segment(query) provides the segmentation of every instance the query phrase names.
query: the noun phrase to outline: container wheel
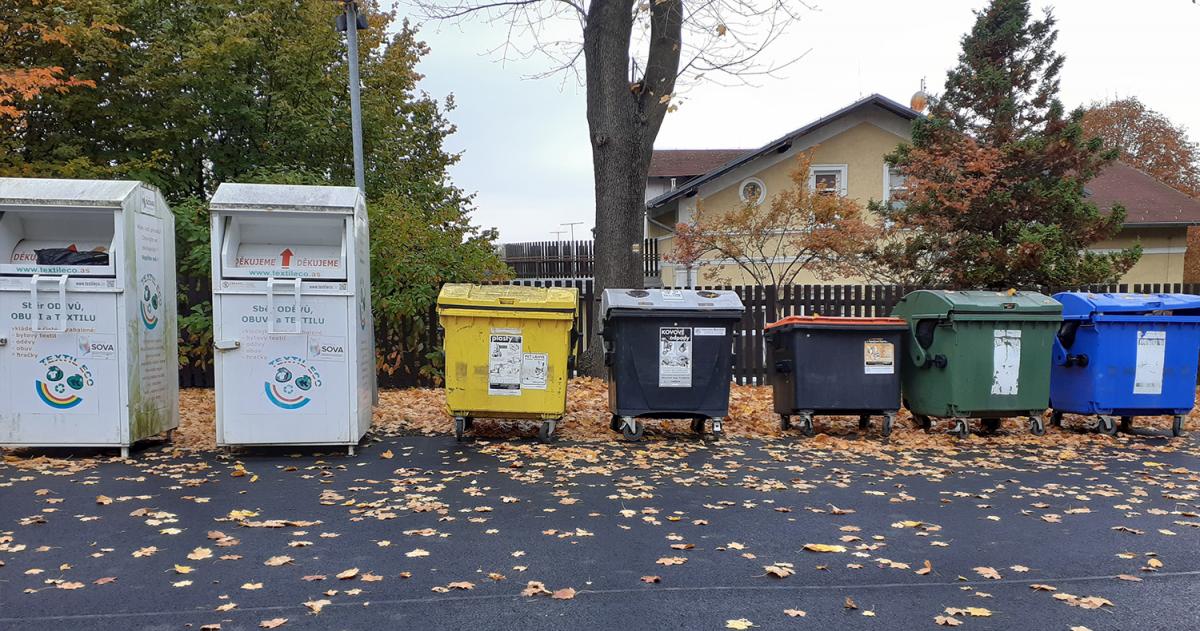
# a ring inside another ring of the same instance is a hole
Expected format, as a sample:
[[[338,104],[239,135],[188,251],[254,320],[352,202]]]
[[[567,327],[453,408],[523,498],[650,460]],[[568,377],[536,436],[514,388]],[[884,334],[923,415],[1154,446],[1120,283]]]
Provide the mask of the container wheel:
[[[621,417],[613,413],[610,418],[610,430],[617,432],[621,431]]]
[[[1121,416],[1120,421],[1119,430],[1124,433],[1131,433],[1133,417],[1131,416]]]
[[[869,428],[871,423],[871,416],[865,414],[859,416],[858,425],[860,429],[864,430]]]
[[[1029,418],[1029,430],[1032,435],[1037,436],[1041,436],[1045,434],[1045,427],[1042,417],[1035,415],[1031,415]],[[998,418],[996,422],[1000,422]]]
[[[930,417],[925,415],[913,414],[912,419],[915,427],[929,432],[932,426],[932,421]]]
[[[1117,432],[1117,420],[1113,416],[1105,415],[1101,415],[1098,420],[1097,427],[1096,429],[1101,433],[1111,436],[1115,436]]]
[[[454,429],[456,441],[461,442],[464,440],[464,434],[466,430],[467,421],[464,417],[456,416],[454,419]]]
[[[1002,425],[1002,419],[998,418],[984,418],[982,421],[982,425],[985,430],[990,433],[996,433]]]
[[[549,444],[553,442],[554,438],[553,434],[556,426],[556,421],[543,421],[540,426],[538,434],[538,441],[544,444]]]
[[[886,438],[890,436],[894,427],[896,415],[896,412],[887,412],[884,416],[883,422],[881,426],[881,435]]]
[[[808,413],[804,413],[800,415],[799,422],[799,428],[803,436],[810,437],[815,435],[814,423],[812,414]]]
[[[624,438],[629,441],[641,441],[644,431],[644,423],[638,419],[622,419],[621,430]]]
[[[787,431],[791,429],[791,419],[789,415],[780,415],[780,427],[782,431]]]
[[[715,417],[711,419],[712,423],[712,434],[715,439],[719,439],[723,437],[724,433],[723,428],[724,417]]]
[[[970,428],[968,420],[964,418],[958,418],[954,420],[954,426],[951,432],[954,436],[960,439],[964,439],[968,437],[970,433]]]
[[[705,419],[692,419],[690,423],[691,431],[696,434],[702,436],[705,434]]]
[[[1184,415],[1175,415],[1172,424],[1172,436],[1179,437],[1184,435],[1184,422],[1185,418]]]
[[[1062,427],[1063,416],[1063,412],[1056,410],[1052,410],[1050,417],[1050,425],[1057,427]]]

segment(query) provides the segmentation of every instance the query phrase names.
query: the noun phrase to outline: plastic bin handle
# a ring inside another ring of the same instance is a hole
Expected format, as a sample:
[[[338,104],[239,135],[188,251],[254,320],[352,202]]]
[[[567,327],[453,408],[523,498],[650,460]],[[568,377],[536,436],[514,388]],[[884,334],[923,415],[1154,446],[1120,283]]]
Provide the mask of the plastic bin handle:
[[[267,324],[267,334],[298,334],[302,332],[301,313],[301,281],[299,277],[292,279],[277,279],[273,277],[269,277],[266,282],[268,315]],[[287,283],[294,280],[294,301],[295,311],[294,315],[295,327],[290,330],[279,330],[275,328],[276,318],[275,302],[274,298],[276,294],[275,285]]]
[[[69,276],[65,275],[50,277],[44,277],[35,274],[31,280],[31,297],[33,321],[30,328],[35,332],[65,332],[67,327],[66,284]],[[38,297],[38,291],[39,283],[52,282],[57,283],[58,297],[58,317],[55,324],[50,328],[41,327],[41,310]]]

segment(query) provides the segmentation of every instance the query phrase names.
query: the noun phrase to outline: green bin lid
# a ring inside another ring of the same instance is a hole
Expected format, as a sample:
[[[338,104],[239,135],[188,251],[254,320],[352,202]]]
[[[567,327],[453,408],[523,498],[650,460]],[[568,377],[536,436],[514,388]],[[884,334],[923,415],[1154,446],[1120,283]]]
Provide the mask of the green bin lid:
[[[893,315],[903,317],[916,314],[985,313],[1060,314],[1062,310],[1062,305],[1048,296],[1034,292],[936,290],[919,290],[907,294],[893,310]]]

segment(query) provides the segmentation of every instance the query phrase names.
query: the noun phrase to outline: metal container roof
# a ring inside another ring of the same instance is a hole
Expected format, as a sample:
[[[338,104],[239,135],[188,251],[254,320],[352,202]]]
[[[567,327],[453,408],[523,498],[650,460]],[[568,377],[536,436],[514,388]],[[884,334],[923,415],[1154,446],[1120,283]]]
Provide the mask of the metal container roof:
[[[216,210],[258,210],[281,211],[325,212],[353,214],[363,196],[356,187],[227,183],[221,183],[210,202],[210,208]]]
[[[143,186],[142,182],[126,180],[91,180],[69,179],[27,178],[0,178],[0,205],[79,206],[120,206],[138,187]]]
[[[744,311],[743,303],[735,292],[726,290],[652,289],[606,289],[602,295],[601,312],[605,318],[614,309],[629,310],[711,311],[735,311],[739,313]]]

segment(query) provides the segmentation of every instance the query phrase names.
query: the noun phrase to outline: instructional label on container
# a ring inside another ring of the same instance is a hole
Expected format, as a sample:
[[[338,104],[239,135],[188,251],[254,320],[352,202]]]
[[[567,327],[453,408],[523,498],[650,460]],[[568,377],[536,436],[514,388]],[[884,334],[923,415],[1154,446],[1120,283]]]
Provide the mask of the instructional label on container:
[[[684,298],[682,290],[672,289],[665,289],[661,291],[661,298],[665,301],[682,301]]]
[[[723,327],[695,327],[693,330],[695,336],[724,336],[727,330]]]
[[[494,396],[520,396],[522,387],[523,337],[519,330],[492,329],[489,342],[489,361],[488,394]]]
[[[548,356],[546,353],[524,353],[523,356],[521,376],[521,386],[524,389],[535,390],[547,390],[547,378]]]
[[[895,361],[894,344],[883,339],[869,339],[864,342],[864,374],[895,374]]]
[[[1133,390],[1133,394],[1145,394],[1158,395],[1162,393],[1163,372],[1165,357],[1166,331],[1137,331],[1136,365]]]
[[[659,361],[659,387],[691,388],[692,383],[692,329],[684,327],[660,327]]]
[[[994,330],[993,367],[993,376],[991,390],[991,395],[1018,395],[1018,390],[1021,352],[1021,330]]]

